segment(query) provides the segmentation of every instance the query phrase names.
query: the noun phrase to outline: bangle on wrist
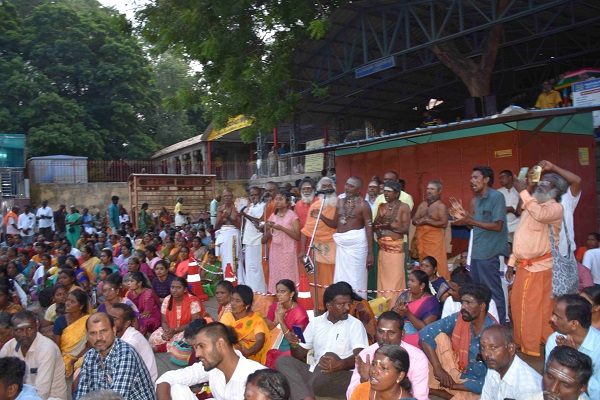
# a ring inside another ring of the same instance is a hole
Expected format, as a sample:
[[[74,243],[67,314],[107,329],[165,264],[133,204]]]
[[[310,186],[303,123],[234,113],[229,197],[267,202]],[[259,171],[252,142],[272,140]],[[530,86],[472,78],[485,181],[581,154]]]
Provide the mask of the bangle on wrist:
[[[287,331],[283,333],[285,337],[285,334],[286,336],[288,332],[289,334],[290,330],[288,329]]]

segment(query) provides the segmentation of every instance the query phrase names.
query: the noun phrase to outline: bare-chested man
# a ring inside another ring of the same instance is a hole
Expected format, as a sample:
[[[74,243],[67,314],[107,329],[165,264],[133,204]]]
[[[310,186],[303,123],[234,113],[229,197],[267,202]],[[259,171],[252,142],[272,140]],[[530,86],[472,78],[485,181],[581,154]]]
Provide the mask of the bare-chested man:
[[[237,274],[241,253],[240,230],[239,232],[240,222],[240,217],[233,201],[233,194],[231,190],[225,189],[222,194],[224,204],[218,207],[217,211],[216,238],[215,243],[216,251],[216,255],[221,257],[222,266],[226,267],[229,263],[233,268],[234,274]]]
[[[417,228],[416,232],[417,240],[417,247],[420,261],[426,256],[430,256],[436,259],[437,263],[438,274],[442,277],[449,281],[449,274],[447,262],[447,253],[444,230],[448,222],[448,207],[441,201],[442,183],[437,180],[433,180],[428,183],[427,190],[427,200],[423,202],[419,205],[412,222]]]
[[[334,282],[346,281],[355,289],[364,290],[359,295],[366,299],[368,270],[373,264],[373,241],[371,211],[369,204],[359,195],[363,182],[359,177],[351,177],[346,181],[345,188],[346,198],[339,199],[334,217],[330,219],[322,214],[320,219],[328,226],[339,230],[332,236],[337,246],[335,263]]]
[[[384,185],[384,191],[385,203],[381,203],[377,211],[373,226],[380,249],[378,256],[378,268],[377,281],[378,297],[385,297],[391,299],[389,304],[393,305],[401,292],[392,292],[386,293],[380,291],[405,289],[406,285],[404,264],[405,258],[403,236],[408,233],[410,222],[410,210],[408,205],[399,200],[401,185],[394,181],[386,181]]]

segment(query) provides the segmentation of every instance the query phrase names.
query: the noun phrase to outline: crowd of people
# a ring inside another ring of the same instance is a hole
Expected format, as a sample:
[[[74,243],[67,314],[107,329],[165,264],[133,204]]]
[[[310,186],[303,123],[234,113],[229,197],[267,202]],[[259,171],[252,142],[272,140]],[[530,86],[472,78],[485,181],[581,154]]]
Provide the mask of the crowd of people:
[[[7,399],[95,399],[101,393],[104,399],[194,399],[209,396],[219,399],[312,399],[318,396],[363,400],[428,399],[430,394],[449,399],[559,399],[600,398],[600,282],[599,234],[591,232],[584,248],[575,249],[573,213],[581,195],[581,178],[543,159],[539,179],[531,172],[517,180],[509,169],[499,173],[500,190],[494,190],[494,170],[485,166],[474,167],[469,182],[475,195],[468,208],[454,198],[442,200],[442,181],[433,180],[427,184],[427,198],[416,206],[402,179],[392,170],[371,179],[364,194],[362,179],[350,176],[339,195],[333,180],[326,176],[314,183],[309,177],[281,190],[275,182],[249,189],[248,195],[235,199],[230,189],[214,197],[209,211],[194,221],[181,196],[172,213],[153,214],[144,203],[136,221],[125,220],[115,195],[105,217],[79,214],[74,206],[64,217],[64,226],[44,201],[34,215],[28,205],[22,215],[16,207],[3,218],[8,232],[0,248],[0,364],[0,394],[8,393]],[[572,272],[578,277],[578,289],[559,292],[555,264],[576,257],[581,263]],[[471,237],[453,259],[448,259],[450,226],[468,228]],[[155,353],[166,352],[173,363],[183,367],[158,376]],[[543,376],[521,359],[518,353],[546,358]],[[216,315],[209,315],[204,304],[213,295],[220,306]],[[310,293],[300,292],[298,285],[304,274],[311,285]],[[368,291],[370,278],[378,290]],[[309,296],[315,309],[306,306]]]

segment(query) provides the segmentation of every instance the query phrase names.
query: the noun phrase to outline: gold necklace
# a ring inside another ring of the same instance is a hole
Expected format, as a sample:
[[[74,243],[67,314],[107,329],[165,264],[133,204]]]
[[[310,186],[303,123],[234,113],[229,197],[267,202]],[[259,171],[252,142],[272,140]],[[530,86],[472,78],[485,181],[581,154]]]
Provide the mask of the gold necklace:
[[[398,400],[402,399],[403,393],[403,389],[404,388],[400,387],[400,393],[398,397],[397,398]],[[377,392],[378,391],[374,390],[373,400],[377,400]]]

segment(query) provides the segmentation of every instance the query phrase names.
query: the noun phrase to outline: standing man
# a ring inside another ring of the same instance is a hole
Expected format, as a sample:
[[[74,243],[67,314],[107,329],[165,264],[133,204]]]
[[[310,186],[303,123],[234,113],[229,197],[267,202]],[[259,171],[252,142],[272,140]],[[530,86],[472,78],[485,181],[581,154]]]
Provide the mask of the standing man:
[[[221,197],[222,196],[218,195],[211,201],[210,206],[210,220],[211,224],[214,228],[217,222],[217,212],[219,204],[220,200],[221,202]]]
[[[290,342],[292,356],[280,356],[276,362],[276,369],[286,376],[290,383],[292,400],[315,398],[316,393],[326,397],[331,397],[319,392],[324,389],[334,393],[343,393],[347,389],[355,362],[355,358],[362,350],[368,346],[368,338],[363,324],[357,319],[349,315],[350,306],[352,302],[352,290],[348,285],[340,283],[333,284],[325,289],[324,296],[327,312],[315,318],[309,323],[304,332],[305,343],[301,343],[299,338],[292,332],[286,332],[286,339]],[[312,363],[308,364],[304,361],[310,348],[314,350],[314,357]]]
[[[552,177],[556,178],[558,176],[564,179],[568,184],[568,188],[560,198],[560,202],[563,207],[564,213],[564,223],[560,231],[559,249],[562,255],[566,256],[568,252],[568,240],[570,243],[571,252],[574,253],[576,249],[576,245],[574,233],[574,229],[573,214],[581,197],[581,178],[577,175],[558,166],[546,160],[543,160],[538,163],[542,168],[543,175],[542,179],[547,180]]]
[[[407,375],[412,385],[411,393],[418,400],[429,400],[429,389],[428,385],[429,373],[428,361],[423,351],[416,347],[402,341],[404,333],[404,320],[400,315],[392,311],[386,311],[380,315],[377,322],[376,339],[376,343],[362,350],[355,359],[356,363],[346,394],[347,399],[350,400],[353,391],[359,384],[367,381],[370,379],[369,375],[371,362],[377,349],[386,345],[395,345],[403,347],[408,353],[410,361],[410,365]]]
[[[499,176],[499,181],[502,187],[498,190],[505,198],[507,218],[508,237],[508,241],[511,246],[514,242],[514,235],[520,220],[520,216],[522,212],[522,202],[518,190],[514,186],[514,178],[513,173],[509,170],[503,170]]]
[[[376,200],[379,194],[379,182],[374,180],[373,180],[369,182],[367,189],[367,194],[365,197],[365,199],[371,208],[372,213],[375,214],[376,210],[374,209],[375,203]]]
[[[20,214],[18,220],[18,227],[23,241],[21,242],[24,244],[31,244],[33,240],[35,234],[34,230],[35,224],[35,215],[31,211],[31,205],[24,205],[24,213]]]
[[[248,220],[244,222],[243,238],[242,243],[245,250],[245,271],[242,282],[252,288],[254,292],[266,293],[267,288],[264,271],[262,265],[263,254],[262,237],[262,233],[258,228],[262,219],[265,209],[265,204],[260,201],[261,189],[255,186],[250,188],[249,192],[250,198],[250,204],[240,215]],[[240,274],[238,271],[238,279]]]
[[[589,399],[600,399],[600,368],[597,363],[600,359],[600,331],[591,326],[592,317],[591,304],[584,298],[576,294],[560,296],[557,300],[550,322],[556,331],[548,337],[545,348],[546,352],[546,361],[549,362],[549,356],[555,347],[566,346],[571,347],[590,357],[594,364],[593,372],[588,384],[587,391],[589,395]]]
[[[25,382],[35,388],[40,397],[44,400],[51,398],[62,399],[67,399],[67,387],[65,377],[65,367],[60,350],[54,341],[39,333],[39,325],[36,315],[28,310],[21,310],[13,316],[11,322],[14,339],[7,342],[0,351],[0,357],[16,357],[26,362],[28,370]]]
[[[431,180],[427,186],[427,200],[423,202],[419,205],[412,222],[416,226],[417,246],[420,261],[426,256],[430,256],[436,259],[438,267],[438,273],[448,281],[450,277],[448,269],[446,242],[444,232],[448,222],[448,208],[441,200],[442,186],[441,182],[437,180]]]
[[[315,187],[314,182],[310,179],[304,179],[300,185],[301,196],[300,201],[296,201],[294,211],[298,216],[300,221],[300,226],[301,230],[305,225],[307,220],[309,210],[312,204],[315,200]]]
[[[38,223],[39,233],[43,235],[46,240],[48,241],[52,240],[52,232],[53,212],[51,208],[47,206],[48,202],[46,199],[42,203],[42,207],[39,208],[36,213],[36,219]]]
[[[481,335],[480,343],[481,355],[488,368],[482,391],[481,400],[496,400],[533,398],[542,394],[541,384],[542,376],[516,355],[516,348],[511,330],[505,326],[493,325],[486,328]]]
[[[509,260],[506,276],[509,281],[512,280],[516,265],[518,270],[515,276],[511,298],[511,304],[515,341],[524,353],[533,356],[540,356],[539,347],[552,332],[550,325],[546,323],[551,317],[555,301],[552,297],[552,274],[553,260],[548,225],[552,226],[555,241],[561,228],[563,219],[563,207],[557,202],[567,188],[566,181],[559,176],[547,176],[537,184],[536,190],[530,178],[526,182],[518,180],[514,182],[515,189],[519,191],[523,206],[521,220],[514,237],[513,252]]]
[[[218,322],[213,322],[203,326],[194,325],[189,336],[186,328],[186,341],[191,344],[199,361],[185,368],[168,371],[158,379],[156,390],[158,400],[197,400],[196,395],[190,391],[189,387],[195,385],[208,382],[213,397],[217,400],[226,400],[243,399],[248,375],[265,367],[257,362],[245,358],[239,350],[233,348],[238,342],[237,334],[232,328]]]
[[[112,234],[116,234],[120,228],[120,222],[118,204],[119,200],[119,196],[111,196],[111,204],[108,209],[109,226],[111,227]]]
[[[534,108],[544,109],[562,107],[562,99],[559,92],[553,89],[552,84],[548,81],[544,81],[542,87],[542,92],[538,97]]]
[[[20,211],[18,206],[13,206],[10,212],[7,213],[4,218],[3,223],[6,227],[6,234],[13,237],[20,234],[18,223],[19,218],[18,215],[19,211]]]
[[[101,312],[90,316],[86,323],[86,330],[88,342],[93,348],[85,353],[78,384],[73,396],[73,400],[79,400],[88,393],[97,390],[110,389],[122,395],[125,400],[156,400],[156,395],[149,372],[141,358],[133,347],[116,337],[116,329],[112,316]]]
[[[183,229],[187,224],[187,217],[189,214],[189,212],[185,212],[183,208],[183,204],[184,198],[181,196],[177,198],[177,202],[175,206],[174,212],[175,216],[175,225],[178,230]]]
[[[277,150],[275,146],[273,146],[267,157],[268,165],[268,177],[277,176]]]
[[[506,306],[504,293],[501,282],[499,255],[508,256],[508,233],[506,219],[506,206],[503,195],[492,188],[494,180],[494,171],[489,167],[483,166],[474,167],[470,180],[471,187],[476,195],[475,209],[468,213],[464,213],[463,217],[454,221],[455,226],[471,226],[473,230],[473,242],[471,258],[471,272],[474,282],[484,284],[492,290],[492,296],[497,305],[501,324],[506,324]]]
[[[385,203],[380,203],[373,225],[377,238],[377,242],[380,248],[378,255],[377,296],[389,298],[389,304],[393,306],[401,293],[393,291],[406,289],[405,271],[404,267],[405,259],[403,236],[408,233],[410,222],[410,211],[408,205],[398,199],[400,192],[400,183],[393,181],[386,181],[384,185],[384,193]],[[391,289],[391,292],[384,292]]]
[[[135,318],[133,309],[129,305],[122,303],[115,303],[109,313],[113,318],[116,330],[117,337],[134,348],[140,356],[149,372],[152,383],[156,382],[158,375],[156,360],[154,353],[147,339],[137,330],[132,325]]]
[[[220,256],[222,264],[224,268],[230,263],[233,269],[233,273],[237,275],[238,271],[238,265],[241,256],[240,225],[240,217],[233,201],[233,194],[231,190],[225,189],[222,193],[224,204],[219,207],[217,212],[216,235],[215,245],[216,249],[216,255]]]
[[[61,237],[66,231],[66,226],[65,221],[67,213],[65,204],[61,204],[58,210],[54,212],[53,217],[54,227],[54,231]]]
[[[334,220],[337,207],[337,198],[333,182],[329,177],[324,177],[317,183],[317,191],[321,192],[316,199],[311,205],[305,225],[301,230],[301,250],[299,254],[300,265],[305,264],[306,251],[308,253],[315,264],[316,273],[308,278],[315,283],[327,287],[333,283],[334,279],[335,265],[336,245],[333,236],[337,230],[328,226],[324,223],[319,223],[315,232],[317,217],[322,205],[323,205],[322,213],[325,217]],[[318,310],[325,310],[325,306],[323,302],[323,296],[317,296],[318,290],[315,286],[311,286],[311,290],[313,302],[318,304]],[[314,233],[314,238],[313,243],[314,253],[307,247]]]
[[[347,180],[345,186],[345,197],[338,200],[337,206],[333,220],[321,214],[321,220],[328,226],[338,231],[332,236],[337,245],[336,254],[336,265],[334,275],[334,282],[346,281],[354,288],[359,290],[358,294],[366,299],[368,271],[373,264],[373,236],[370,206],[365,202],[360,193],[363,184],[361,179],[354,176]]]

